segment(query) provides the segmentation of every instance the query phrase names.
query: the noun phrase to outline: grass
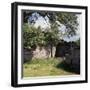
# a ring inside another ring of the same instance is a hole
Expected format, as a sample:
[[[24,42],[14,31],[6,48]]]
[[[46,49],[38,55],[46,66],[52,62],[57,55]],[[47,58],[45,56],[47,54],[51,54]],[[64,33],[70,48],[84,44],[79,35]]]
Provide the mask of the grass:
[[[77,74],[71,67],[63,62],[63,60],[54,58],[50,58],[48,59],[34,59],[30,61],[23,64],[23,77],[29,77],[44,76],[49,76],[64,75],[71,75],[75,74],[73,75]]]

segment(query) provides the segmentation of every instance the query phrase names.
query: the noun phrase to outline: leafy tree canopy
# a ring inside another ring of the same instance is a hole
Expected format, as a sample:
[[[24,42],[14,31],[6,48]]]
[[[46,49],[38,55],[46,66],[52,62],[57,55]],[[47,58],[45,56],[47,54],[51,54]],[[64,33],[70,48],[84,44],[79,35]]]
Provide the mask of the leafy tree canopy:
[[[51,24],[51,25],[57,21],[58,21],[62,24],[65,25],[67,30],[66,29],[66,33],[68,37],[72,36],[76,34],[76,30],[78,29],[78,23],[77,18],[78,18],[76,13],[66,12],[58,12],[54,11],[56,12],[52,11],[25,11],[23,12],[24,16],[23,14],[24,22],[28,22],[28,20],[29,16],[30,16],[34,13],[38,13],[40,15],[46,20],[45,17],[47,16],[48,17]],[[31,20],[33,21],[30,23],[35,23],[35,22],[38,18],[39,17],[35,16],[35,20]]]
[[[43,45],[45,44],[45,40],[44,33],[42,31],[40,27],[36,28],[27,24],[26,22],[23,27],[23,34],[24,42],[23,40],[24,44],[24,47],[31,48],[32,46]]]

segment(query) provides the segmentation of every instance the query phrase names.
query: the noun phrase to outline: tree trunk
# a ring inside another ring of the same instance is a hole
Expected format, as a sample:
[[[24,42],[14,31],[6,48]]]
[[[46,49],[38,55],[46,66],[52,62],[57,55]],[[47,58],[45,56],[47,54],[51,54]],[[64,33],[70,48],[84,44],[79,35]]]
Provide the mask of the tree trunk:
[[[53,57],[53,46],[51,44],[51,57]]]
[[[56,48],[54,45],[50,45],[50,57],[54,57],[55,56]]]

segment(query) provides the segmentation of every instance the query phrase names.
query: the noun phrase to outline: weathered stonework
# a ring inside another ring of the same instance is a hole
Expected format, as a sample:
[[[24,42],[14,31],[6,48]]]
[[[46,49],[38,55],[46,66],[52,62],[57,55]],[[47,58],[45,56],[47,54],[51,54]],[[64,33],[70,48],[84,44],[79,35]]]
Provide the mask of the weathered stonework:
[[[47,58],[51,57],[51,53],[50,46],[44,47],[45,46],[41,47],[37,46],[36,49],[32,50],[34,49],[27,49],[29,50],[25,49],[24,50],[24,60],[36,59],[37,58],[42,59],[43,58]],[[52,55],[54,58],[56,49],[54,46],[52,49]]]
[[[62,57],[66,63],[70,65],[71,67],[76,68],[79,70],[80,66],[80,47],[78,46],[73,42],[61,42],[63,43],[59,43],[56,48],[56,52],[55,56],[58,57]]]

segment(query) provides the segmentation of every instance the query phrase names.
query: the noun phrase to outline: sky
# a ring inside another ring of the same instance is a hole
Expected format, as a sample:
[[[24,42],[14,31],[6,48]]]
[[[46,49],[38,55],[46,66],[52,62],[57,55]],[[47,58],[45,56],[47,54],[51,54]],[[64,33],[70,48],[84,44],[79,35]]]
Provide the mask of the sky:
[[[50,27],[50,25],[48,17],[45,17],[45,19],[37,13],[33,13],[32,16],[29,17],[29,22],[32,22],[30,21],[35,20],[35,25],[34,26],[36,27],[41,26],[41,28],[46,29],[44,28]]]
[[[36,12],[34,13],[29,17],[28,21],[30,24],[31,21],[35,21],[34,26],[37,27],[39,26],[43,29],[41,30],[46,30],[44,29],[48,27],[49,29],[50,27],[49,19],[46,15],[45,17],[46,18],[44,18]],[[78,28],[77,33],[76,31],[77,35],[75,35],[69,38],[66,36],[63,37],[63,40],[68,41],[66,42],[74,41],[78,40],[80,37],[80,32],[79,34],[80,29],[79,31],[80,27],[79,29],[80,25],[79,24]],[[57,21],[58,24],[60,24],[60,27],[58,28],[63,35],[65,33],[66,27],[64,25]],[[80,20],[78,15],[78,22],[80,23]]]

